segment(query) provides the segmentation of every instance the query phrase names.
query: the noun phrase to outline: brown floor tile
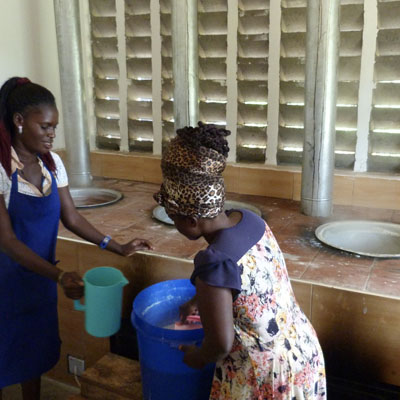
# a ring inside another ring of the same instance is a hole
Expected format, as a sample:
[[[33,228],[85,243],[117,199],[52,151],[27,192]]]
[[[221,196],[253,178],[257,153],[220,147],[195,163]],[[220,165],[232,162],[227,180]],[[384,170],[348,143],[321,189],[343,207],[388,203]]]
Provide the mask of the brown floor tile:
[[[327,262],[338,263],[346,265],[353,265],[351,264],[362,266],[368,268],[372,266],[374,259],[375,258],[363,256],[345,251],[341,251],[330,247],[321,243],[321,248],[314,260],[316,262]]]
[[[177,238],[173,237],[166,237],[159,240],[156,248],[159,253],[170,256],[176,256],[182,258],[190,258],[203,248],[205,243],[203,238],[196,241],[190,241],[182,236]]]
[[[115,228],[107,230],[107,231],[113,238],[113,239],[120,243],[125,243],[137,238],[149,240],[153,245],[155,241],[155,236],[151,234],[151,233],[144,229],[134,229],[132,232],[129,228],[124,230],[120,230],[116,228]]]
[[[337,250],[322,243],[315,236],[315,228],[326,222],[344,219],[368,219],[400,223],[400,211],[335,205],[332,216],[328,218],[317,218],[301,214],[301,202],[256,195],[246,195],[227,193],[227,199],[249,203],[259,208],[275,236],[285,257],[289,276],[295,279],[308,279],[326,284],[361,290],[370,269],[374,264],[374,271],[368,284],[368,289],[377,293],[392,295],[395,291],[378,269],[383,268],[390,274],[395,274],[398,265],[400,269],[400,259],[390,259],[380,260]],[[208,246],[204,240],[190,241],[183,237],[174,227],[158,221],[152,217],[152,210],[156,205],[152,194],[159,190],[159,185],[155,184],[115,179],[94,178],[94,186],[114,189],[123,193],[124,199],[108,207],[88,208],[78,210],[104,234],[109,234],[119,242],[124,243],[135,238],[144,238],[150,240],[156,248],[153,253],[191,260],[201,250]],[[61,223],[59,235],[63,237],[78,239],[75,235],[65,229]],[[389,277],[395,280],[394,275]]]
[[[287,258],[289,254],[292,258],[306,262],[311,261],[315,258],[319,251],[321,245],[315,238],[311,237],[300,237],[287,234],[282,234],[278,232],[273,234],[286,258]]]
[[[388,296],[393,296],[400,297],[400,274],[398,271],[394,272],[388,270],[382,269],[374,269],[371,273],[366,286],[366,291],[373,293],[382,294]]]
[[[359,290],[364,290],[369,274],[369,269],[358,265],[332,262],[318,262],[314,260],[301,277],[302,280],[318,283],[335,287],[345,288]]]
[[[300,279],[308,267],[311,261],[309,261],[306,259],[301,259],[301,257],[288,254],[284,254],[285,260],[286,265],[289,277],[293,279]]]
[[[264,219],[265,219],[268,225],[273,232],[279,231],[282,232],[286,226],[290,224],[296,215],[296,211],[292,210],[278,208],[264,215]]]
[[[41,399],[56,400],[76,399],[80,399],[78,393],[81,391],[75,386],[69,385],[60,382],[54,379],[47,377],[42,377],[41,382]],[[19,384],[9,386],[3,389],[3,400],[22,400],[22,394],[21,389]],[[76,397],[69,397],[71,396],[78,396]]]
[[[374,270],[377,269],[386,269],[393,272],[399,271],[400,274],[400,258],[376,258],[374,264]]]
[[[302,215],[294,215],[287,225],[284,226],[280,231],[281,233],[290,235],[310,238],[315,236],[315,229],[322,224],[326,222],[320,218],[315,218]]]

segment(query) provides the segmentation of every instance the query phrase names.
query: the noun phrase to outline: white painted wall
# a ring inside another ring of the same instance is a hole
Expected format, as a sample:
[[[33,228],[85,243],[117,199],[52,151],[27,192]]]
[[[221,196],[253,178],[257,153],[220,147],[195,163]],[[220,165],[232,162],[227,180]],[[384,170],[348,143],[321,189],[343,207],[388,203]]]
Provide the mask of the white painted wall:
[[[12,76],[20,76],[27,77],[33,81],[47,87],[55,96],[59,110],[61,110],[61,97],[59,75],[57,47],[53,1],[49,0],[0,0],[0,84]],[[64,139],[62,117],[60,112],[60,121],[55,142],[54,149],[65,148]]]

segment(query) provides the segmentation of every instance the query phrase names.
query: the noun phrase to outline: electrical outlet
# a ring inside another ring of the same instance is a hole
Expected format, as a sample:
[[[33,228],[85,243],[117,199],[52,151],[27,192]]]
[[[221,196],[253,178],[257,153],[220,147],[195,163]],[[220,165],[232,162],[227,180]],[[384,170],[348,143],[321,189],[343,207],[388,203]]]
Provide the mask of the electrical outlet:
[[[81,359],[75,357],[71,355],[67,355],[68,367],[68,371],[69,373],[77,376],[81,376],[85,369],[85,361]]]

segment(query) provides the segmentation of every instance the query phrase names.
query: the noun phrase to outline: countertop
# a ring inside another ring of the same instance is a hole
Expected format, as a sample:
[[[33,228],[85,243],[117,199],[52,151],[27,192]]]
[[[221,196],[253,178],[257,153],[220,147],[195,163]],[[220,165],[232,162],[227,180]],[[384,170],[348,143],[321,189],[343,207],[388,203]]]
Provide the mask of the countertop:
[[[331,218],[321,218],[306,216],[300,212],[300,203],[296,201],[258,196],[243,195],[227,193],[227,199],[249,203],[259,208],[275,236],[284,254],[290,278],[295,281],[306,282],[353,291],[393,298],[400,298],[400,259],[392,258],[378,258],[362,256],[335,249],[324,244],[315,237],[314,231],[319,225],[331,221],[347,219],[360,219],[387,222],[400,223],[400,211],[384,209],[344,206],[335,206]],[[95,179],[93,185],[100,187],[117,190],[123,193],[123,198],[116,203],[105,207],[78,209],[90,222],[102,232],[121,242],[125,242],[137,237],[149,239],[155,247],[154,252],[162,255],[188,259],[193,259],[196,253],[207,246],[205,240],[190,241],[181,235],[173,226],[162,223],[152,217],[152,212],[156,204],[151,195],[159,189],[159,185],[132,181],[112,179]],[[59,238],[81,240],[72,233],[67,231],[60,223]]]

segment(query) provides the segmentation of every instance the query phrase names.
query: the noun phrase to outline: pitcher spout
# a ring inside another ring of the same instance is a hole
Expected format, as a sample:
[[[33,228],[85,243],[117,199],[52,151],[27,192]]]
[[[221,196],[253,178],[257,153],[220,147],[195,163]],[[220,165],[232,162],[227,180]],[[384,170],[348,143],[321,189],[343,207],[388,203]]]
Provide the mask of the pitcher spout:
[[[121,287],[125,286],[125,285],[129,284],[129,281],[122,275],[120,283]]]

